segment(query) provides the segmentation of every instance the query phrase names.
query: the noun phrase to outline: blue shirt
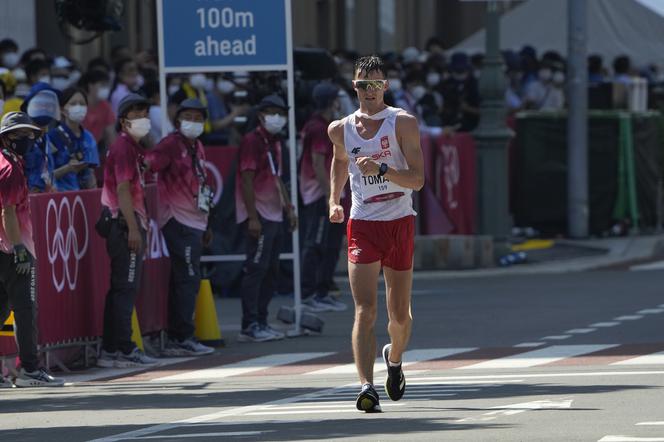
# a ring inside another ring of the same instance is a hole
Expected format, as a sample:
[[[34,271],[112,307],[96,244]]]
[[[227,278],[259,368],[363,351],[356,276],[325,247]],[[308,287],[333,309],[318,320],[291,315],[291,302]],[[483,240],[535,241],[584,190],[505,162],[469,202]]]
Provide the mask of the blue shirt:
[[[55,186],[58,191],[66,191],[79,190],[82,188],[89,188],[88,181],[92,179],[93,172],[92,168],[99,166],[99,157],[97,145],[93,135],[88,131],[82,128],[80,137],[76,136],[69,127],[61,123],[49,132],[49,136],[56,150],[52,154],[55,169],[65,166],[72,158],[90,166],[78,173],[70,172],[55,180]]]
[[[24,155],[25,169],[28,181],[28,187],[30,191],[36,190],[40,192],[50,191],[53,185],[53,158],[52,154],[55,148],[52,143],[48,134],[44,134]]]

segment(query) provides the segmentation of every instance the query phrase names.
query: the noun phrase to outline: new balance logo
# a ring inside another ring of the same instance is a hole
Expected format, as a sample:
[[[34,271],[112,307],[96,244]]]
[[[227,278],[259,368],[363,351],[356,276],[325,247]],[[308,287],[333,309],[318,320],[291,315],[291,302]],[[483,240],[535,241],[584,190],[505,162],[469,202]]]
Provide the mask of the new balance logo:
[[[356,155],[360,152],[361,148],[362,147],[356,147],[351,150],[352,154]]]

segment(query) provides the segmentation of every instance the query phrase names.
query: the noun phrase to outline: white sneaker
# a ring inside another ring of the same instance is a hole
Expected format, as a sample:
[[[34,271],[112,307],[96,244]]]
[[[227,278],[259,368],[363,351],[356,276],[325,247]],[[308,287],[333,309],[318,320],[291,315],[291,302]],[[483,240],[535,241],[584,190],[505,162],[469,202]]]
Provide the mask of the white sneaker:
[[[317,300],[315,294],[301,301],[303,310],[316,313],[321,312],[333,311],[330,305],[323,304]]]
[[[347,310],[348,306],[344,303],[335,299],[329,295],[322,297],[316,297],[315,301],[322,305],[327,306],[328,311],[336,311],[338,312]]]
[[[12,388],[15,386],[14,385],[9,378],[3,377],[5,376],[0,375],[0,389],[8,388]]]
[[[190,338],[183,341],[179,341],[175,339],[170,339],[167,341],[166,346],[162,354],[166,356],[176,357],[183,356],[198,356],[210,354],[214,352],[214,348],[205,345],[192,338]]]
[[[16,378],[15,383],[16,387],[26,388],[27,387],[60,387],[64,386],[64,379],[56,378],[47,373],[43,368],[42,368],[32,372],[25,371],[25,369],[21,369],[19,376]]]
[[[102,350],[97,360],[96,365],[102,368],[111,368],[115,367],[115,363],[117,359],[118,352],[112,353],[104,351],[106,350]]]
[[[285,338],[285,333],[279,331],[273,328],[268,324],[263,324],[265,325],[260,325],[261,329],[265,331],[266,331],[274,336],[274,340],[281,340]]]
[[[148,356],[138,348],[136,348],[128,354],[126,354],[119,352],[114,366],[118,368],[143,367],[149,367],[157,365],[158,361],[153,358]]]
[[[271,333],[266,330],[262,329],[258,323],[253,323],[247,328],[239,333],[237,339],[238,342],[263,342],[275,340],[275,336]]]

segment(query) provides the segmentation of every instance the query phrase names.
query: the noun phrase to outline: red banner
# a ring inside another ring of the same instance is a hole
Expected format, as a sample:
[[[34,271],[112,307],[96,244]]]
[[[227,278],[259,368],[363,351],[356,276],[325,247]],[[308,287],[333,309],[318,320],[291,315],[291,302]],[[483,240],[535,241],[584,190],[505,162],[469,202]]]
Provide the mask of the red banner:
[[[105,242],[93,229],[101,209],[100,197],[101,189],[94,190],[30,195],[30,202],[37,259],[37,292],[39,344],[46,345],[102,335],[104,303],[110,280],[110,265]],[[167,313],[167,300],[170,265],[165,243],[155,221],[150,222],[141,290],[137,299],[137,311],[142,332],[147,333],[161,330],[166,327]],[[145,191],[149,214],[153,219],[158,206],[156,186],[150,184]],[[2,337],[0,341],[0,355],[16,352],[12,338]]]
[[[436,138],[437,152],[435,163],[435,172],[436,180],[434,190],[435,195],[442,204],[445,212],[454,226],[453,234],[475,234],[476,198],[476,160],[475,141],[469,133],[458,133],[453,135],[442,135]]]

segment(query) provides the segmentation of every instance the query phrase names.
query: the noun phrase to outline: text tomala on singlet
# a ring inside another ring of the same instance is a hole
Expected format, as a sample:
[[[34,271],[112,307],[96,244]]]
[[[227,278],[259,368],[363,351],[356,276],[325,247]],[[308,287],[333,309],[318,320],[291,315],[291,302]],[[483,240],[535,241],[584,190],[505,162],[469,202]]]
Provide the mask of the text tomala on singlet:
[[[389,181],[387,178],[376,175],[372,176],[362,176],[363,182],[364,180],[364,185],[372,185],[381,184]]]

